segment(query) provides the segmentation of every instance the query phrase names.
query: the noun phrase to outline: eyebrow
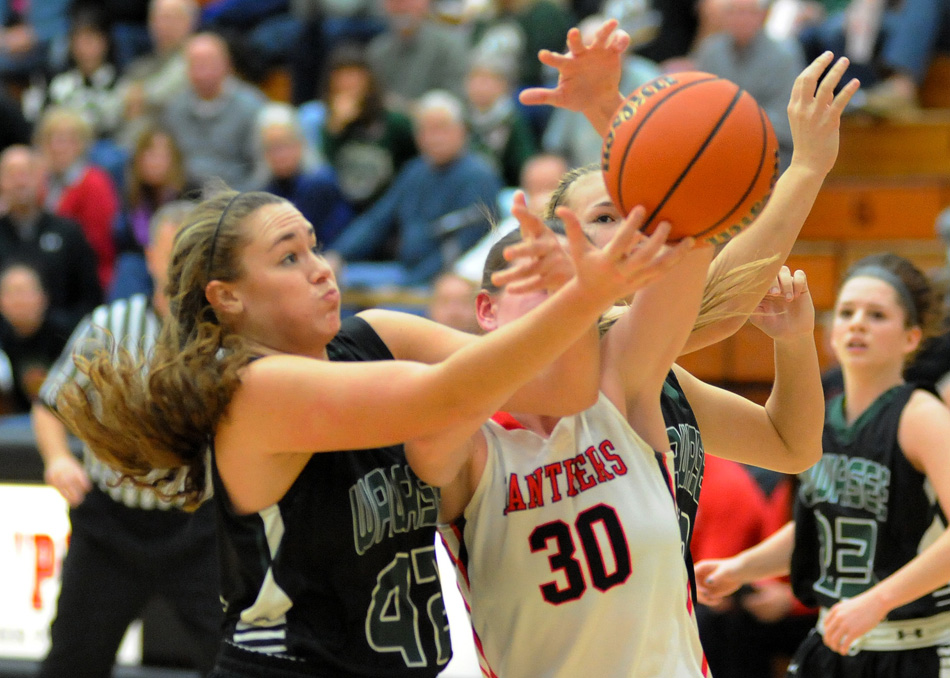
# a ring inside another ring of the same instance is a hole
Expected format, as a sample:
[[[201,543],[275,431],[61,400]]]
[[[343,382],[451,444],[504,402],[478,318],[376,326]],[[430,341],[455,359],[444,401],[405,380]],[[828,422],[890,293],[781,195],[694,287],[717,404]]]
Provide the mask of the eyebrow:
[[[270,252],[284,242],[297,238],[299,232],[295,229],[291,229],[286,231],[275,240],[273,242],[267,251]],[[307,233],[311,238],[315,239],[315,233],[313,228],[310,225],[307,229]]]

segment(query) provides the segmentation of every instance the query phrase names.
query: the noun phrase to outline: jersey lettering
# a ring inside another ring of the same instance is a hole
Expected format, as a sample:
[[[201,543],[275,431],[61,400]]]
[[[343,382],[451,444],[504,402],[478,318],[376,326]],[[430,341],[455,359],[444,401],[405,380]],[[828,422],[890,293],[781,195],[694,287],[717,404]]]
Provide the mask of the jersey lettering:
[[[510,474],[507,501],[503,514],[507,515],[512,512],[544,507],[546,495],[552,503],[560,502],[564,496],[573,497],[602,483],[608,482],[626,474],[628,470],[623,458],[614,452],[615,448],[610,440],[604,440],[597,447],[591,446],[582,454],[542,466],[523,476],[516,474]]]
[[[698,502],[702,484],[704,460],[704,450],[700,433],[697,428],[688,424],[683,423],[667,428],[667,433],[674,456],[674,462],[677,488],[686,492],[694,502]]]
[[[354,534],[354,545],[356,553],[361,555],[374,545],[397,533],[404,533],[424,527],[436,525],[438,516],[438,491],[422,482],[413,474],[407,465],[397,464],[390,467],[388,474],[385,469],[375,469],[366,474],[350,487],[349,493]]]
[[[863,458],[826,453],[816,465],[801,475],[800,498],[806,506],[811,507],[820,503],[836,504],[844,508],[868,511],[878,522],[886,522],[888,514],[888,503],[891,475],[890,469],[874,461]]]

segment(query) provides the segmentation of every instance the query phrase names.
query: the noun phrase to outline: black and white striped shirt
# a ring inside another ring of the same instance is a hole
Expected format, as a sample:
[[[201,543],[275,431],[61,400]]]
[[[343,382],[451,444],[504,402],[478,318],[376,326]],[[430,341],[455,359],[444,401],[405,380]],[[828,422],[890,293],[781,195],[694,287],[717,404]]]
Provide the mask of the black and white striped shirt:
[[[74,357],[77,353],[90,356],[98,350],[112,346],[112,350],[122,347],[134,355],[141,353],[147,355],[152,352],[162,323],[155,313],[147,295],[138,294],[96,308],[77,326],[59,358],[50,370],[39,394],[41,401],[49,408],[55,410],[57,398],[61,389],[68,383],[74,381],[85,387],[89,380],[77,368]],[[91,481],[114,500],[132,508],[152,509],[157,508],[164,509],[179,506],[181,502],[168,502],[153,491],[139,487],[127,480],[120,482],[118,473],[97,459],[88,448],[84,448],[83,463]]]

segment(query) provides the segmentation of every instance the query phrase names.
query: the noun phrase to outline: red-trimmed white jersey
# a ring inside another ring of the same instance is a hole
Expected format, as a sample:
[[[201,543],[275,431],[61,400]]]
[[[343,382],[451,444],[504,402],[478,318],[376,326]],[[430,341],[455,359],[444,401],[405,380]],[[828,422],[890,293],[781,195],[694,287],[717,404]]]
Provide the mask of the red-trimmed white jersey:
[[[462,518],[440,529],[457,571],[459,585],[471,613],[483,674],[503,678],[579,677],[696,678],[707,674],[690,600],[675,505],[662,466],[671,460],[656,453],[641,439],[603,393],[593,407],[578,415],[561,419],[548,439],[522,428],[507,428],[493,421],[482,427],[489,446],[484,474]]]

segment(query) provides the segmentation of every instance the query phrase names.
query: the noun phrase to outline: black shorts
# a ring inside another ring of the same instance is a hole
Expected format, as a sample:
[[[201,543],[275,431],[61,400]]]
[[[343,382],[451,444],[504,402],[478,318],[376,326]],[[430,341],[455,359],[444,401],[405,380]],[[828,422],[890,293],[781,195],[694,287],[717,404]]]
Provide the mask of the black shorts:
[[[897,651],[862,651],[853,656],[843,656],[834,652],[825,645],[821,636],[814,628],[800,646],[789,664],[787,677],[795,678],[950,678],[950,645],[942,645]]]

